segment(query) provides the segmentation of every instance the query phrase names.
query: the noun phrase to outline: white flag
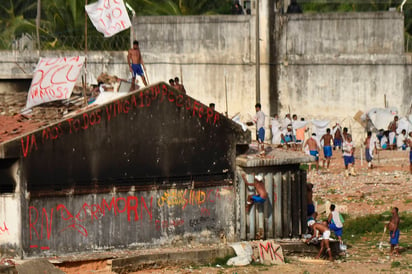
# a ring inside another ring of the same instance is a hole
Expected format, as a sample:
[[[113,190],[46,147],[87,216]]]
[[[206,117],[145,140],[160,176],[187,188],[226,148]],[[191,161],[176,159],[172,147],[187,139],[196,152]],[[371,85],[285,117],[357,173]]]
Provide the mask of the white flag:
[[[105,37],[110,37],[117,33],[126,29],[130,27],[131,23],[124,4],[123,0],[99,0],[99,1],[85,6],[85,9],[91,21],[98,31],[104,34]]]

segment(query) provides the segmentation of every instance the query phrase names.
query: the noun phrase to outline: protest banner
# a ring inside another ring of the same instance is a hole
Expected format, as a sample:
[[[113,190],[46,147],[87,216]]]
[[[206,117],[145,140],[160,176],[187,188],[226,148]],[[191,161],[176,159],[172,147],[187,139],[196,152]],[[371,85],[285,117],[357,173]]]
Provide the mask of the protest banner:
[[[85,56],[77,56],[75,57],[44,58],[40,58],[40,59],[34,72],[32,82],[27,96],[26,109],[32,108],[34,106],[44,103],[58,100],[62,100],[70,98],[73,89],[85,61]]]
[[[99,0],[99,1],[85,6],[86,11],[91,21],[98,31],[104,34],[105,37],[110,37],[117,33],[126,29],[130,27],[131,23],[124,4],[123,0]]]

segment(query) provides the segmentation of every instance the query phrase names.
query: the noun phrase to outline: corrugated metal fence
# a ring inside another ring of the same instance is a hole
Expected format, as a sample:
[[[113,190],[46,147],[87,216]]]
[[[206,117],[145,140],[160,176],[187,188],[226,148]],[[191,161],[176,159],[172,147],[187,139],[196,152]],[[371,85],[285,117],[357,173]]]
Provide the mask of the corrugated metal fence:
[[[240,216],[240,236],[242,240],[277,238],[294,238],[299,237],[306,232],[307,205],[306,190],[306,170],[299,170],[299,165],[291,165],[256,167],[238,167],[237,171],[238,185],[240,208],[239,212]],[[268,198],[264,204],[255,204],[247,214],[246,207],[247,196],[255,193],[254,187],[247,186],[243,180],[241,174],[246,172],[246,178],[251,184],[254,180],[254,176],[259,174],[263,176],[266,189],[268,193]]]

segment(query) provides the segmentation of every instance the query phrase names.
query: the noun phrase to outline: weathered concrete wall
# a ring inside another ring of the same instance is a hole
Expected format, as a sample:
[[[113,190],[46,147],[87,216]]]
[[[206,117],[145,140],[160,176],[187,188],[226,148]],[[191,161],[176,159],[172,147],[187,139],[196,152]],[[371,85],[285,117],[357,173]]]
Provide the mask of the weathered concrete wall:
[[[21,207],[19,193],[15,194],[4,194],[0,195],[0,250],[1,254],[13,255],[19,253],[21,245]]]
[[[24,214],[22,227],[25,256],[39,255],[43,256],[60,255],[75,252],[93,251],[117,248],[138,248],[154,246],[170,245],[181,246],[193,243],[213,243],[220,242],[221,234],[233,241],[235,236],[234,193],[233,188],[230,184],[211,187],[200,187],[177,189],[172,187],[164,190],[136,191],[132,188],[126,193],[117,193],[114,188],[112,193],[79,195],[70,195],[59,197],[32,198],[29,202],[29,208]]]
[[[264,112],[269,115],[276,110],[281,116],[290,111],[308,119],[329,119],[333,121],[346,121],[345,126],[357,127],[351,118],[358,110],[365,111],[372,107],[383,107],[386,94],[389,106],[397,106],[402,116],[409,108],[412,96],[412,57],[404,54],[403,15],[396,12],[361,13],[302,14],[284,15],[276,14],[278,31],[269,36],[271,24],[266,17],[270,1],[261,1],[262,17],[260,21],[261,100]],[[226,111],[226,90],[229,116],[239,112],[246,118],[254,113],[255,93],[255,16],[238,16],[138,17],[134,22],[132,38],[139,40],[150,82],[165,81],[174,76],[182,77],[189,94],[205,103],[214,102],[219,112]],[[130,77],[126,62],[126,49],[120,52],[88,52],[88,71],[96,75],[105,72],[124,78]],[[37,62],[37,54],[1,52],[0,74],[14,75],[32,70]],[[42,56],[62,56],[84,54],[81,52],[41,52]],[[271,52],[275,46],[279,48],[277,62]]]
[[[21,212],[22,206],[21,201],[22,189],[19,177],[20,173],[18,161],[14,159],[12,160],[2,160],[0,162],[0,187],[1,191],[0,200],[0,254],[10,255],[21,254],[21,237],[22,233],[21,218]]]
[[[405,115],[411,105],[412,91],[412,82],[410,76],[412,72],[412,60],[410,56],[404,54],[403,15],[396,12],[383,12],[381,13],[345,13],[289,15],[283,19],[279,25],[281,39],[279,53],[279,83],[278,88],[281,114],[290,111],[308,119],[329,119],[332,123],[344,121],[343,125],[351,128],[358,143],[364,136],[364,129],[352,119],[358,110],[365,112],[374,107],[384,107],[384,97],[389,105],[397,107],[401,115]]]
[[[182,17],[161,16],[157,17],[137,17],[133,23],[134,39],[138,39],[149,74],[150,80],[159,81],[177,76],[183,78],[185,87],[189,94],[206,102],[214,102],[218,110],[224,112],[226,108],[226,102],[225,91],[227,91],[227,98],[230,114],[247,111],[253,112],[255,99],[255,25],[254,17],[248,16],[188,16]],[[262,60],[266,52],[262,52]]]
[[[335,56],[345,54],[353,55],[374,54],[394,54],[396,55],[404,53],[404,33],[403,14],[396,12],[385,12],[361,13],[349,12],[351,13],[291,14],[285,15],[282,25],[283,29],[282,41],[280,44],[280,52],[282,56],[290,54],[293,55],[307,56],[318,55],[331,55]]]

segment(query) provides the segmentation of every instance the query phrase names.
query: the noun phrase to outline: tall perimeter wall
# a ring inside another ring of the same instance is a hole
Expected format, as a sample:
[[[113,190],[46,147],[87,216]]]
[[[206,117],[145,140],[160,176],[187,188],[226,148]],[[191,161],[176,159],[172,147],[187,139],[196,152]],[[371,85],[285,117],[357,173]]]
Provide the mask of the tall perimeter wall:
[[[290,111],[308,119],[328,119],[332,122],[345,120],[344,126],[351,126],[357,140],[363,135],[363,130],[352,118],[358,110],[365,111],[373,107],[383,107],[385,97],[389,106],[398,107],[401,117],[409,110],[412,96],[412,57],[404,53],[403,14],[397,12],[361,13],[302,14],[284,15],[270,12],[269,1],[261,1],[260,40],[260,101],[267,116],[277,113],[282,116]],[[189,94],[205,103],[214,102],[219,112],[226,112],[226,101],[230,116],[240,112],[245,120],[254,114],[254,105],[256,101],[256,63],[255,16],[241,15],[222,16],[159,16],[134,18],[130,40],[138,39],[150,82],[166,81],[175,76],[181,77]],[[126,62],[127,49],[116,52],[88,52],[88,71],[97,76],[103,71],[121,78],[131,77]],[[0,52],[0,75],[21,76],[23,70],[27,73],[31,72],[38,60],[38,55],[28,52],[18,53]],[[40,56],[66,56],[82,54],[82,52],[49,52],[40,52]]]
[[[396,12],[382,12],[380,13],[342,13],[289,15],[278,20],[278,30],[277,34],[280,39],[278,51],[279,55],[279,83],[278,87],[280,106],[280,112],[287,113],[289,106],[292,111],[309,118],[328,119],[332,122],[346,120],[343,124],[347,126],[358,110],[365,111],[373,107],[384,107],[385,97],[388,105],[398,107],[400,115],[406,115],[412,101],[411,55],[404,54],[404,39],[403,14]],[[362,132],[359,125],[352,121],[353,131],[359,136]]]

